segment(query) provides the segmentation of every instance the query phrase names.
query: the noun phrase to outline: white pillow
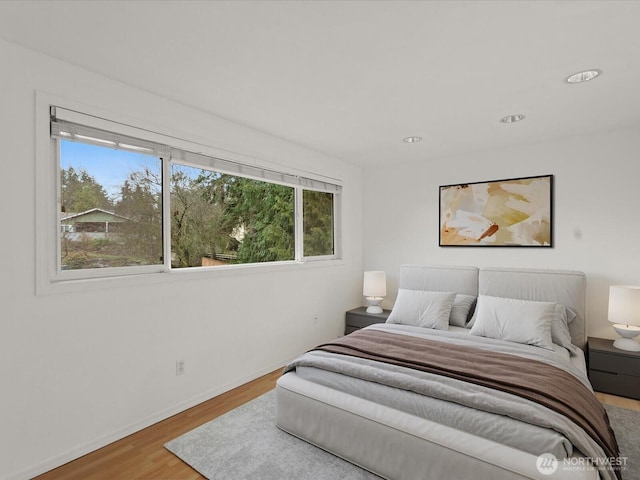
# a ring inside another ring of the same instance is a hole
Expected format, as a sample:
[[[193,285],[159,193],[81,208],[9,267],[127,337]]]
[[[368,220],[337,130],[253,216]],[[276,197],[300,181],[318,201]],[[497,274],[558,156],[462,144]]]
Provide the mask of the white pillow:
[[[392,323],[418,326],[428,328],[447,330],[449,322],[449,317],[453,303],[456,294],[447,292],[434,292],[399,289],[397,298],[391,313],[387,319],[387,323]]]
[[[538,346],[546,349],[553,350],[551,335],[551,323],[556,303],[529,301],[479,295],[475,315],[475,323],[468,334],[500,339],[525,344]]]
[[[476,296],[461,294],[456,294],[452,307],[449,320],[449,324],[454,326],[465,327],[469,316],[470,311],[476,300]]]
[[[567,325],[567,330],[570,323],[578,316],[571,308],[564,306],[560,304],[556,304],[562,306],[565,310],[564,315],[561,314],[561,316],[564,316],[565,322]],[[477,307],[474,311],[473,315],[466,326],[468,328],[472,328],[475,322],[477,311]],[[554,343],[562,344],[554,341]],[[553,337],[553,330],[552,335]],[[455,302],[454,305],[455,307]]]

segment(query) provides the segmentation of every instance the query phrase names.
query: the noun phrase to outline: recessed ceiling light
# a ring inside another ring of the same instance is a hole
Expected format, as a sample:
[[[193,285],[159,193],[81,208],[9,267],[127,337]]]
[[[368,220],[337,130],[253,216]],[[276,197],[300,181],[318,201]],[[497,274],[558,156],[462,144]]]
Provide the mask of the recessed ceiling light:
[[[509,115],[504,117],[500,119],[500,122],[505,123],[512,123],[520,121],[526,118],[525,115],[516,114],[514,115]]]
[[[602,74],[602,70],[596,69],[592,69],[594,70],[589,70],[578,72],[566,78],[565,82],[570,84],[574,84],[586,82],[595,78]]]
[[[418,142],[422,140],[422,137],[416,136],[408,136],[410,137],[405,137],[403,140],[403,142],[408,143],[414,143]]]

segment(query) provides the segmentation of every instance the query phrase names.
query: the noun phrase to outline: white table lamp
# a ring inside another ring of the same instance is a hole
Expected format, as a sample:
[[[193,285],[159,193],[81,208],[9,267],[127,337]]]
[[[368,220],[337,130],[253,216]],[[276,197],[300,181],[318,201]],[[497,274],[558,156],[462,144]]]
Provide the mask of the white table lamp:
[[[382,301],[384,296],[386,296],[386,279],[384,271],[364,271],[363,293],[369,305],[366,311],[368,313],[382,313],[383,309],[379,306]]]
[[[640,351],[640,344],[633,338],[640,334],[640,287],[634,286],[612,285],[610,288],[608,312],[608,320],[614,324],[613,327],[618,334],[624,338],[618,338],[613,344],[616,348],[629,351]]]

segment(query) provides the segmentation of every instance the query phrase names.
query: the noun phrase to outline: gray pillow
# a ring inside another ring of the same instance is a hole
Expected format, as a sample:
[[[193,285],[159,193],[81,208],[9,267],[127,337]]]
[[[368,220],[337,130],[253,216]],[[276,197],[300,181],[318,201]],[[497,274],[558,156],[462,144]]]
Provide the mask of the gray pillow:
[[[470,315],[472,308],[476,301],[476,296],[461,294],[456,294],[451,310],[449,321],[450,325],[461,327],[465,327]]]
[[[386,323],[392,323],[417,326],[427,328],[447,330],[449,325],[449,318],[453,302],[456,294],[447,292],[434,292],[399,289],[397,298],[391,313],[388,318]]]
[[[572,357],[577,354],[576,347],[572,343],[568,325],[570,322],[569,318],[574,319],[576,315],[572,310],[560,304],[556,304],[552,315],[551,328],[551,335],[553,343],[563,347],[567,349]]]

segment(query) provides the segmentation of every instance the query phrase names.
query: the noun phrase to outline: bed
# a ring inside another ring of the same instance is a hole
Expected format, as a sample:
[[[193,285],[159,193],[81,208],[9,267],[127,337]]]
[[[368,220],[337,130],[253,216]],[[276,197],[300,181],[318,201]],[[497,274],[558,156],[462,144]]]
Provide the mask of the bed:
[[[605,461],[618,455],[615,439],[604,410],[594,396],[587,378],[583,349],[586,343],[584,273],[574,271],[405,265],[400,268],[398,297],[388,323],[370,326],[306,353],[289,364],[276,386],[276,424],[281,429],[387,479],[469,478],[480,479],[548,478],[571,479],[620,479],[620,473]],[[508,376],[508,387],[498,382]]]

